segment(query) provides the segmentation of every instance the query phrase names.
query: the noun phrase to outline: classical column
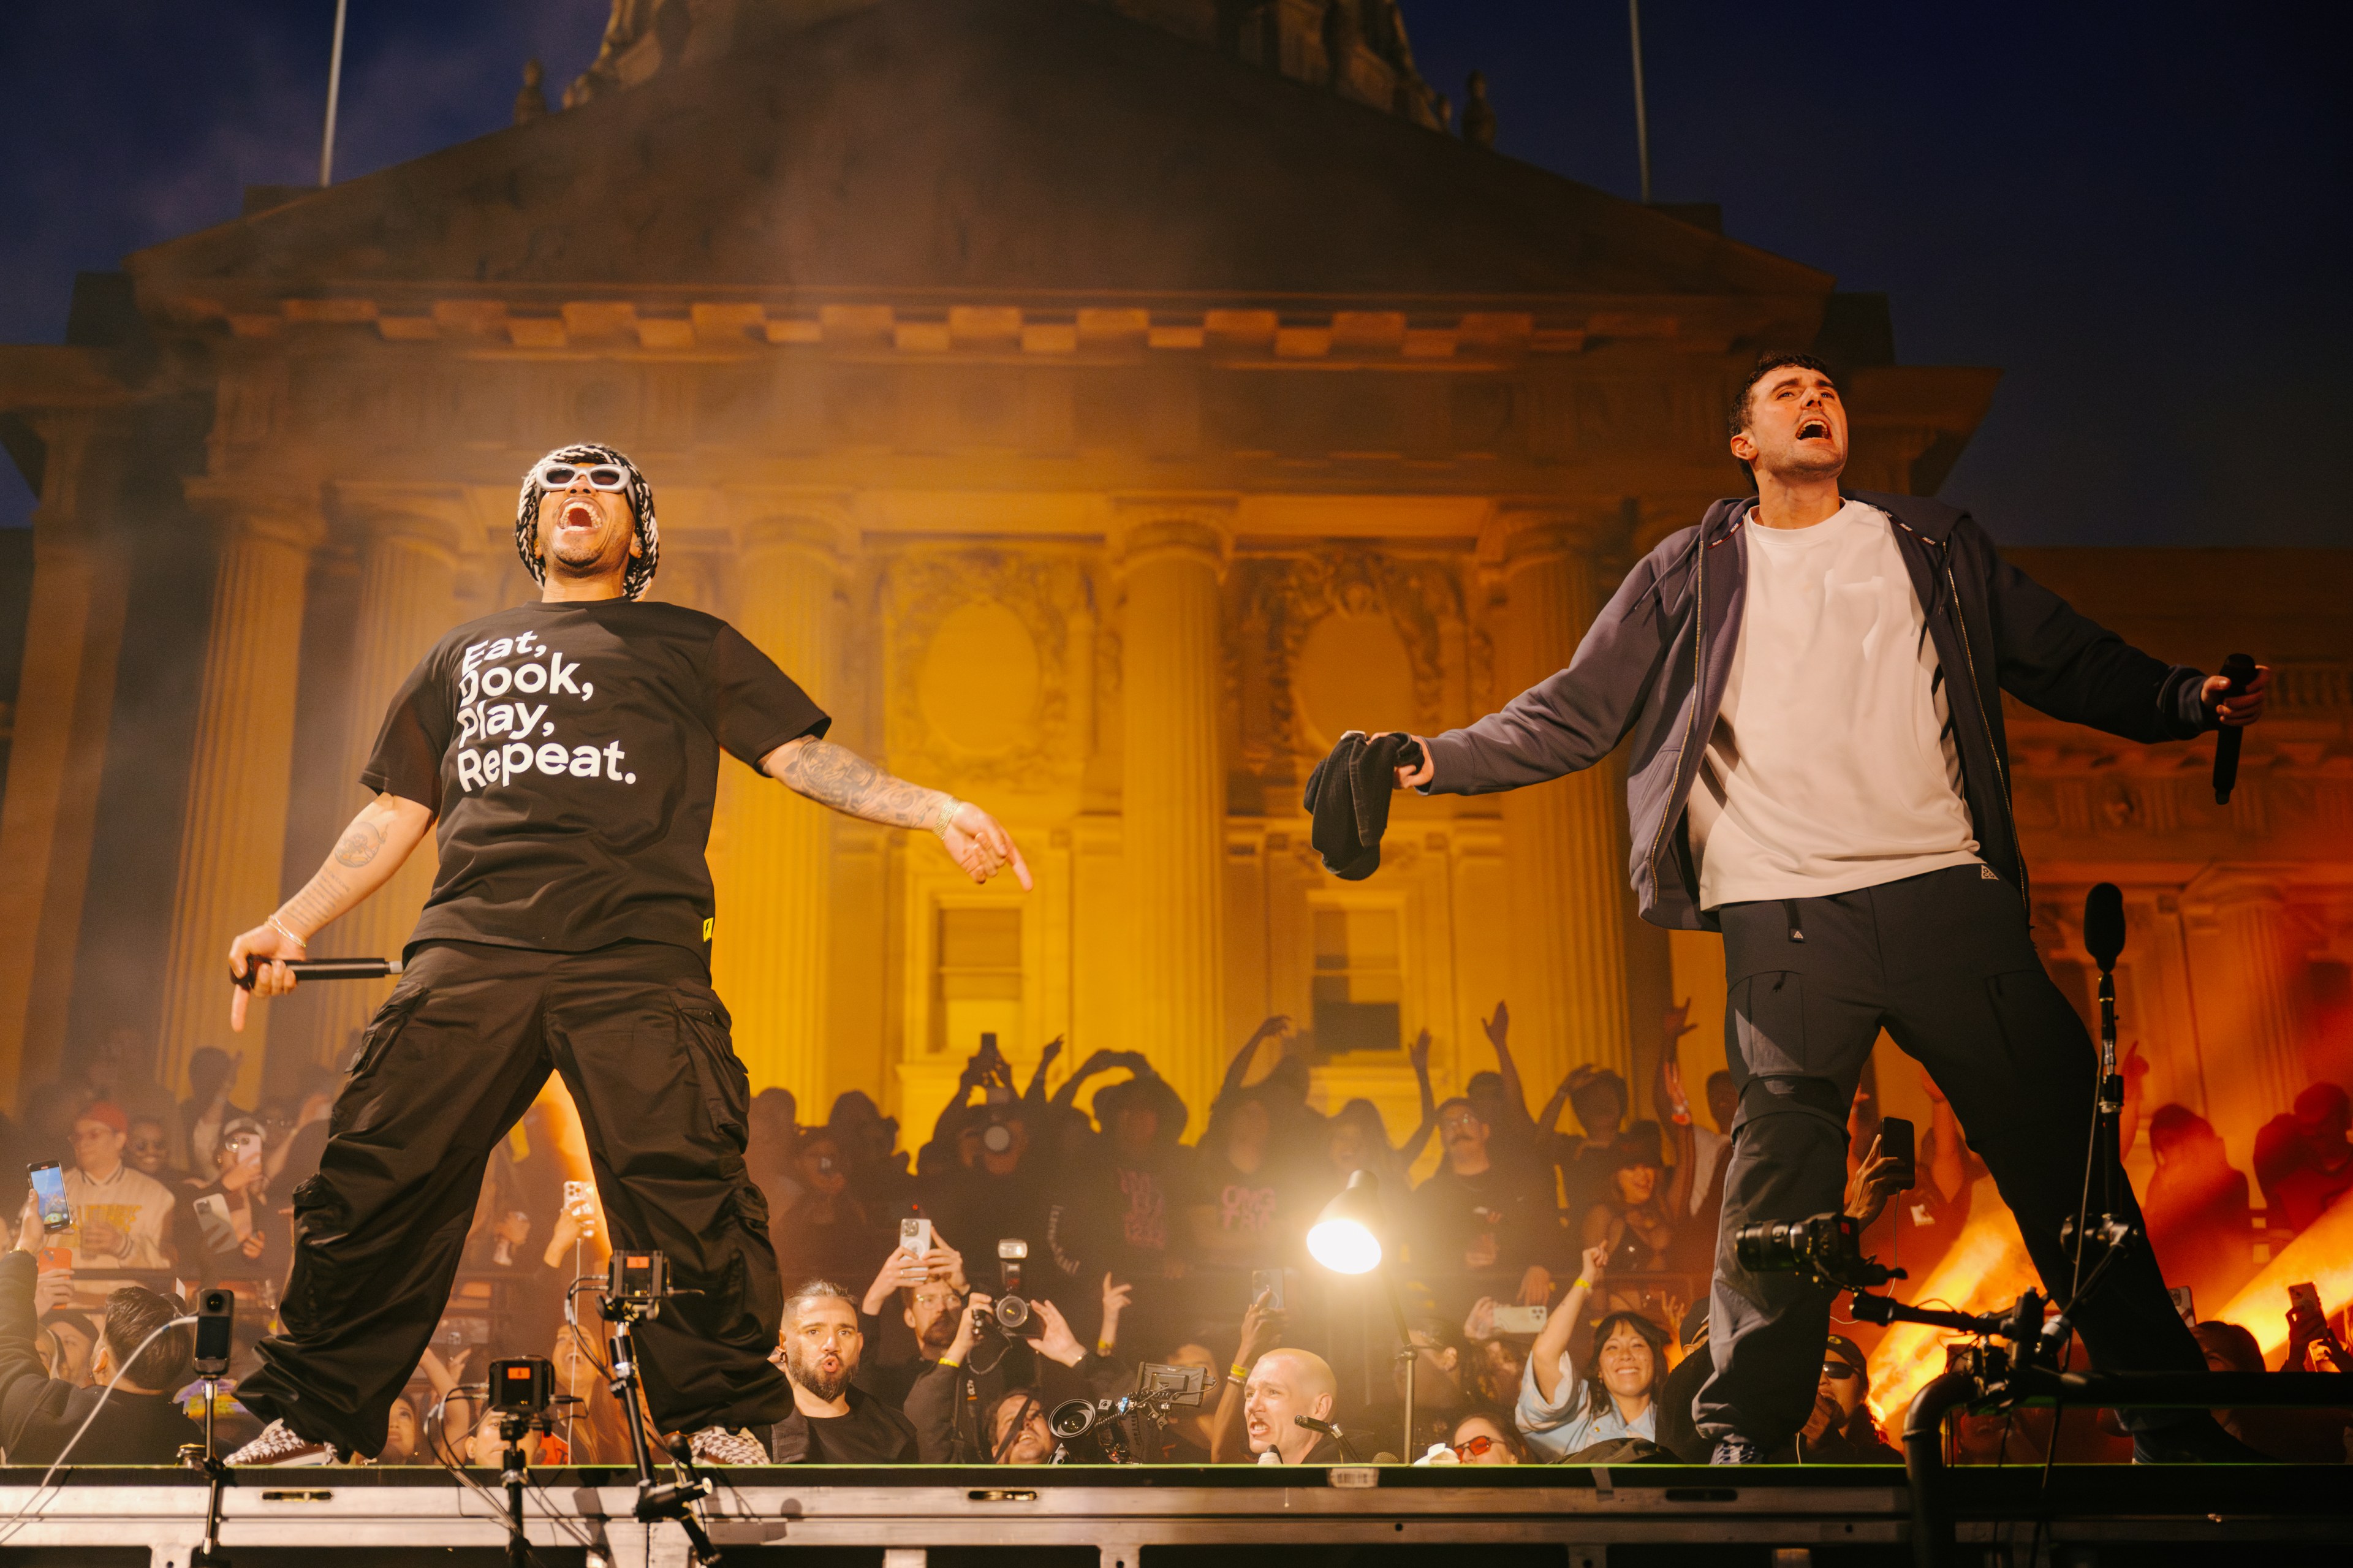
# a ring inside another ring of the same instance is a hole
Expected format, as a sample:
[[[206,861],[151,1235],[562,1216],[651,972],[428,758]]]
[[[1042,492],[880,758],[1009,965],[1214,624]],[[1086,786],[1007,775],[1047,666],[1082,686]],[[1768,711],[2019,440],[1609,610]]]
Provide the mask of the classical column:
[[[77,413],[36,420],[45,445],[42,501],[34,515],[34,574],[0,821],[0,1053],[14,1049],[16,1073],[4,1083],[11,1097],[54,1076],[61,1058],[126,603],[128,563],[93,502],[93,460],[112,456],[97,415]]]
[[[1124,506],[1123,823],[1133,950],[1124,1047],[1141,1050],[1183,1096],[1198,1122],[1207,1117],[1231,1043],[1224,1038],[1222,954],[1225,776],[1219,726],[1222,676],[1220,576],[1230,549],[1228,506],[1166,506],[1139,501]]]
[[[712,945],[713,979],[734,1020],[733,1040],[755,1089],[776,1084],[794,1092],[805,1123],[823,1121],[831,1093],[827,1073],[828,997],[831,927],[831,812],[770,781],[733,775],[721,795],[714,876],[718,902]],[[736,574],[739,630],[824,706],[839,689],[834,605],[850,536],[847,518],[832,508],[755,517],[740,528]]]
[[[1505,794],[1502,798],[1513,942],[1513,1045],[1530,1096],[1544,1098],[1572,1066],[1586,1062],[1631,1077],[1632,1059],[1627,973],[1626,835],[1620,770],[1614,761],[1562,779]],[[1498,690],[1514,695],[1566,667],[1600,605],[1595,557],[1613,542],[1607,531],[1623,524],[1582,522],[1574,515],[1548,510],[1506,511],[1501,521],[1507,603],[1498,646]]]
[[[2210,1069],[2208,1081],[2217,1101],[2211,1118],[2235,1149],[2249,1145],[2261,1123],[2289,1110],[2295,1098],[2312,1079],[2304,1061],[2298,982],[2302,966],[2292,913],[2275,882],[2259,874],[2242,873],[2201,882],[2193,891],[2211,900],[2219,937],[2220,964],[2199,970],[2192,977]]]
[[[370,797],[359,782],[390,701],[418,659],[456,623],[454,605],[465,518],[463,492],[445,488],[359,481],[335,486],[337,517],[353,527],[359,539],[359,583],[341,763],[335,776],[340,799],[354,813]],[[435,841],[428,836],[390,881],[363,904],[316,934],[311,945],[319,955],[398,956],[412,931],[438,867]],[[324,986],[317,999],[315,1047],[320,1060],[337,1065],[346,1060],[353,1037],[393,986],[390,980]],[[290,869],[299,877],[311,868],[298,865]]]
[[[162,1075],[167,1086],[185,1093],[185,1065],[195,1049],[212,1044],[243,1057],[238,1096],[258,1092],[269,1012],[255,1009],[241,1037],[228,1033],[226,952],[232,936],[263,920],[280,900],[302,622],[310,553],[322,534],[314,503],[306,499],[247,492],[225,482],[189,481],[189,501],[216,520],[218,553],[174,895],[162,1026]]]

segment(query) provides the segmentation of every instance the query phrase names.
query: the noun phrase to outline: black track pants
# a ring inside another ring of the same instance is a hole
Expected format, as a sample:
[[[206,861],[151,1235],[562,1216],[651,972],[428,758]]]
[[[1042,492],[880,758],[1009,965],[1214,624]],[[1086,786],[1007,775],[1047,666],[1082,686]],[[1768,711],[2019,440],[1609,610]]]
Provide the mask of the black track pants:
[[[1930,1071],[2014,1215],[2046,1288],[2064,1295],[2072,1270],[2060,1226],[2075,1215],[2081,1194],[2097,1067],[2084,1024],[2041,967],[2016,889],[1972,865],[1830,897],[1728,905],[1720,910],[1727,963],[1726,1058],[1740,1091],[1718,1243],[1709,1331],[1715,1370],[1695,1404],[1699,1432],[1712,1438],[1733,1433],[1770,1448],[1800,1429],[1813,1406],[1833,1296],[1788,1274],[1755,1274],[1740,1268],[1731,1241],[1737,1227],[1757,1220],[1795,1220],[1843,1206],[1848,1113],[1867,1057],[1881,1027]],[[2188,1371],[2205,1365],[2144,1244],[2134,1246],[2083,1309],[2078,1327],[2096,1365],[2110,1371]],[[2139,1215],[2120,1173],[2116,1183],[2135,1225]],[[2148,1426],[2180,1417],[2150,1412]]]
[[[259,1345],[263,1369],[238,1384],[239,1400],[310,1437],[375,1454],[385,1439],[387,1409],[414,1370],[446,1308],[490,1152],[533,1101],[552,1069],[563,1076],[584,1121],[595,1177],[615,1246],[663,1251],[674,1287],[703,1293],[670,1301],[637,1335],[652,1416],[661,1430],[766,1425],[792,1407],[786,1379],[766,1359],[776,1342],[783,1296],[763,1197],[744,1169],[748,1078],[731,1047],[728,1020],[697,953],[661,943],[630,943],[575,954],[468,943],[423,944],[370,1026],[333,1113],[320,1173],[294,1192],[295,1257],[280,1314],[285,1331]]]

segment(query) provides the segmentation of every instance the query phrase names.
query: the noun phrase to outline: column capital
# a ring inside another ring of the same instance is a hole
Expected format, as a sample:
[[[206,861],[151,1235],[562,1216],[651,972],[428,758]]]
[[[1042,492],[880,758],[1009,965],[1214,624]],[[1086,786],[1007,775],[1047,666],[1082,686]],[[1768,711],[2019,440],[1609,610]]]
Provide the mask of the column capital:
[[[325,531],[317,497],[288,488],[211,476],[195,476],[183,481],[184,496],[191,508],[211,523],[220,542],[226,544],[251,540],[270,542],[308,552],[323,541]]]
[[[354,480],[333,482],[330,488],[331,510],[336,521],[354,524],[367,541],[403,541],[427,546],[455,561],[462,552],[470,521],[469,499],[462,487],[400,481]]]
[[[849,495],[843,492],[795,490],[770,487],[727,487],[722,491],[725,511],[737,549],[746,556],[777,551],[800,554],[824,569],[839,572],[857,550],[861,536]]]
[[[1176,492],[1165,494],[1135,494],[1113,497],[1109,542],[1124,570],[1149,560],[1165,557],[1193,558],[1221,576],[1231,557],[1237,499],[1229,495]]]
[[[1482,533],[1478,552],[1484,559],[1501,563],[1506,572],[1573,555],[1589,560],[1621,551],[1631,538],[1632,527],[1625,508],[1613,502],[1526,501],[1508,500],[1500,503]]]

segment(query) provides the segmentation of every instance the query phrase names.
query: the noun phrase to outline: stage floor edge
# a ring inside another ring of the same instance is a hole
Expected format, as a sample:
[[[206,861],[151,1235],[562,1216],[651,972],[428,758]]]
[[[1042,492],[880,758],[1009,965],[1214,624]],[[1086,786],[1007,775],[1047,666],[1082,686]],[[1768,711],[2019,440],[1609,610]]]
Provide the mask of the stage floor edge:
[[[919,1568],[927,1548],[1092,1548],[1103,1568],[1137,1568],[1144,1548],[1558,1543],[1572,1568],[1606,1568],[1613,1548],[1662,1545],[1899,1549],[1910,1540],[1909,1496],[1900,1471],[1883,1468],[1745,1468],[1644,1467],[1207,1468],[1173,1467],[747,1468],[712,1471],[722,1483],[704,1517],[732,1563],[757,1562],[761,1547],[882,1547],[892,1568]],[[2353,1545],[2353,1495],[2343,1467],[2059,1467],[2046,1491],[2038,1468],[1966,1468],[1951,1473],[1960,1542],[1993,1544],[2031,1531],[2044,1543],[2192,1542],[2271,1548],[2267,1562],[2304,1561],[2303,1551]],[[224,1499],[223,1550],[501,1549],[507,1541],[506,1499],[494,1472],[470,1470],[474,1486],[430,1467],[240,1469]],[[143,1547],[153,1568],[184,1568],[203,1534],[206,1486],[185,1469],[86,1468],[70,1470],[37,1494],[37,1470],[0,1468],[0,1552],[16,1559],[31,1547],[43,1562],[116,1561]],[[537,1471],[526,1496],[526,1531],[534,1547],[628,1568],[685,1563],[686,1538],[674,1524],[636,1521],[634,1480],[624,1471],[602,1469]]]

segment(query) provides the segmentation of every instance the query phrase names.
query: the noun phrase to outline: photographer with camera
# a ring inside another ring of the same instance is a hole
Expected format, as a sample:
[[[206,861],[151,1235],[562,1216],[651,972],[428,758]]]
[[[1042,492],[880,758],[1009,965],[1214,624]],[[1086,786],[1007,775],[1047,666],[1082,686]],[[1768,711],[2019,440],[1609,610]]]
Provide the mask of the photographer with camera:
[[[760,1453],[755,1440],[742,1433],[744,1455],[697,1440],[695,1456],[699,1463],[819,1463],[869,1465],[916,1462],[918,1452],[914,1427],[904,1415],[855,1384],[864,1345],[856,1306],[843,1287],[818,1279],[803,1285],[785,1302],[782,1343],[785,1371],[794,1397],[794,1410],[771,1426],[766,1454]]]
[[[1133,1382],[1134,1367],[1082,1346],[1060,1310],[1050,1300],[1020,1295],[1018,1270],[1007,1269],[1007,1290],[996,1298],[976,1289],[958,1316],[955,1336],[935,1363],[917,1377],[905,1398],[905,1414],[916,1431],[919,1451],[924,1463],[1007,1462],[998,1458],[1003,1424],[985,1419],[1014,1388],[1033,1384],[1039,1392],[1040,1417],[1063,1399],[1113,1394]]]

